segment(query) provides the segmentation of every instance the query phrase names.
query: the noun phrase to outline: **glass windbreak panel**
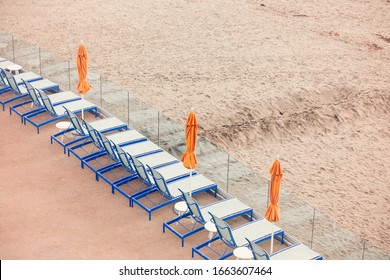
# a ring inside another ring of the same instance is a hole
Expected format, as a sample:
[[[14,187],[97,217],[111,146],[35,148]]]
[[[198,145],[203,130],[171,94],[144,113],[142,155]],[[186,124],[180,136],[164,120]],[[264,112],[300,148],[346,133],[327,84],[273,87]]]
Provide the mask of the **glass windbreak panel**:
[[[197,152],[197,159],[198,163],[196,169],[196,170],[218,185],[218,188],[226,192],[227,190],[227,167],[228,155],[224,152],[220,150],[215,146],[202,137],[198,137],[196,152]]]
[[[78,93],[77,88],[77,87],[79,80],[78,74],[76,61],[74,60],[70,61],[70,60],[67,61],[68,67],[68,79],[66,85],[67,85],[66,89],[75,93]],[[88,80],[88,75],[87,78]]]
[[[13,42],[14,39],[12,35],[6,32],[0,30],[0,57],[10,61],[14,61],[14,53],[15,55],[14,48],[14,44],[13,46],[14,40]]]
[[[350,260],[361,260],[363,255],[363,240],[354,233],[336,223],[327,216],[316,211],[314,220],[313,243],[312,249],[322,254],[326,259],[337,260],[347,259]]]
[[[101,89],[100,82],[101,84],[101,79],[100,75],[94,72],[89,70],[87,76],[87,80],[88,82],[91,86],[90,90],[85,94],[83,96],[84,99],[100,107],[101,95]],[[75,86],[73,91],[77,93],[77,89],[78,79]],[[118,118],[121,118],[122,116],[118,114]],[[78,74],[77,73],[77,78],[78,78]]]
[[[135,129],[155,143],[158,144],[158,124],[159,112],[148,104],[144,102],[132,95],[128,94],[127,108],[128,112],[128,121],[129,127]]]
[[[23,40],[17,39],[14,38],[14,54],[15,58],[14,63],[21,66],[22,67],[21,71],[31,71],[37,73],[35,74],[40,74],[39,61],[39,47],[28,42]]]
[[[249,206],[255,210],[260,216],[264,216],[265,209],[267,204],[268,186],[268,182],[250,168],[242,163],[235,159],[230,156],[228,163],[229,164],[227,180],[227,190],[230,195],[236,197]]]
[[[366,260],[390,260],[390,255],[377,247],[377,246],[367,241],[366,241],[364,245],[364,252],[363,259]]]
[[[283,182],[282,187],[280,193],[279,205],[280,211],[280,221],[276,224],[281,228],[282,228],[291,235],[302,243],[310,247],[311,242],[312,238],[313,226],[313,220],[314,208],[309,205],[301,199],[294,194],[290,193],[283,189]]]
[[[93,93],[85,96],[89,100],[94,100],[97,105],[101,106],[103,110],[108,112],[116,117],[122,121],[128,124],[128,92],[118,86],[111,81],[104,77],[100,78],[97,74],[94,80],[93,75],[92,75],[91,79],[92,83],[95,79],[97,87],[91,92]],[[101,80],[101,86],[99,85]]]
[[[158,139],[159,145],[175,157],[180,160],[183,154],[186,150],[185,133],[185,125],[174,121],[173,119],[167,116],[160,112],[159,117],[158,127],[159,125],[158,134]],[[195,149],[195,154],[197,151]]]
[[[39,65],[41,76],[54,82],[60,85],[60,90],[68,90],[69,85],[69,65],[67,61],[59,57],[54,55],[46,50],[40,49],[39,57],[40,59],[40,63]]]

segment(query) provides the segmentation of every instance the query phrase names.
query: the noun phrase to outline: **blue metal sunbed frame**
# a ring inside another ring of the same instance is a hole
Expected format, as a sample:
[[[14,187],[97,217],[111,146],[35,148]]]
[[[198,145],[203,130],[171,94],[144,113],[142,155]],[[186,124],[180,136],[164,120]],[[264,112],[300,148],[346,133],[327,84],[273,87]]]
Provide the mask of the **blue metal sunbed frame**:
[[[64,118],[67,116],[65,112],[63,115],[57,115],[53,106],[53,105],[48,97],[42,92],[40,92],[41,98],[43,102],[45,108],[34,113],[28,115],[23,118],[24,119],[24,123],[25,125],[27,121],[33,125],[37,128],[38,135],[40,131],[40,127]],[[91,103],[92,105],[88,107],[83,109],[84,112],[92,112],[97,118],[98,114],[98,110],[97,106]],[[40,121],[42,122],[37,122],[33,119],[41,114],[47,112],[51,117],[52,118],[45,120]],[[81,113],[83,111],[81,109],[73,111],[74,115],[75,114]],[[77,102],[80,100],[75,100],[77,101],[68,102],[68,104],[72,104],[73,102]]]
[[[182,196],[173,197],[170,193],[167,183],[160,173],[153,169],[148,166],[146,167],[152,172],[152,176],[155,182],[155,186],[140,194],[132,197],[131,201],[131,205],[137,204],[148,213],[149,219],[151,221],[151,216],[153,212],[168,205],[180,200]],[[213,183],[212,184],[206,185],[196,190],[192,191],[192,194],[200,193],[213,190],[215,198],[217,194],[217,185]],[[153,201],[148,198],[149,195],[158,191],[161,195],[161,199],[157,203]],[[149,207],[141,202],[142,199],[146,199],[155,206]],[[187,177],[181,178],[181,180],[187,178]],[[176,182],[180,180],[171,181]],[[167,201],[162,201],[165,199]]]
[[[2,86],[2,88],[0,90],[0,94],[4,93],[8,91],[13,90],[7,81],[7,80],[5,72],[7,70],[0,68],[0,86]],[[44,79],[43,78],[43,77],[38,76],[33,78],[27,79],[25,81],[32,82]],[[17,85],[22,85],[23,83],[23,81],[17,83]],[[15,81],[16,83],[16,80]]]
[[[31,99],[15,105],[14,106],[10,106],[9,111],[10,109],[10,115],[12,115],[12,111],[13,112],[21,117],[21,121],[23,124],[23,121],[24,117],[34,113],[39,112],[45,110],[43,105],[40,103],[39,98],[41,90],[35,89],[28,81],[22,80],[27,90],[28,94]],[[81,99],[79,96],[63,100],[54,104],[53,105],[53,106],[63,104]],[[23,106],[30,104],[30,108],[26,108]],[[24,112],[20,112],[20,108],[24,108]]]
[[[5,105],[9,103],[13,102],[22,98],[28,97],[30,95],[27,93],[22,93],[20,90],[19,86],[23,86],[17,84],[15,79],[11,73],[7,71],[3,71],[4,74],[10,87],[8,91],[13,91],[11,92],[15,94],[15,97],[8,98],[7,100],[0,100],[0,104],[2,105],[2,109],[4,112],[5,108]],[[40,89],[44,91],[50,91],[55,92],[59,91],[59,85],[57,84],[52,84],[54,85],[41,88]]]
[[[84,132],[83,126],[80,122],[80,119],[75,114],[64,107],[67,115],[72,125],[72,127],[66,130],[53,134],[50,139],[52,145],[54,140],[57,143],[64,149],[64,153],[66,153],[66,149],[71,146],[76,147],[75,144],[81,141],[85,141],[77,146],[79,148],[85,145],[91,144],[94,141],[90,139],[90,134]],[[121,125],[109,127],[100,131],[100,133],[106,133],[114,131],[128,130],[128,126],[125,124]],[[72,132],[75,134],[73,139],[66,137],[66,133]],[[64,136],[70,141],[64,143],[62,139]],[[81,160],[81,157],[73,151],[74,155]],[[68,151],[68,157],[70,154],[69,149]],[[84,120],[81,121],[85,122]]]
[[[233,255],[233,251],[227,252],[228,248],[237,248],[237,245],[233,237],[232,231],[229,225],[221,219],[209,212],[209,214],[213,217],[213,221],[216,226],[218,235],[212,239],[208,241],[202,243],[192,248],[192,258],[196,254],[204,259],[209,260],[210,258],[205,254],[201,250],[206,247],[214,253],[220,256],[217,260],[222,260],[227,258]],[[208,245],[218,240],[222,240],[226,244],[226,248],[222,254],[218,252]],[[278,230],[273,233],[274,237],[281,236],[281,244],[285,243],[284,242],[284,230]],[[269,235],[262,236],[253,241],[255,242],[262,242],[266,240],[271,239],[271,234],[267,234]],[[263,219],[263,218],[252,222],[244,224],[234,229],[234,230],[248,226]]]
[[[95,173],[95,179],[98,181],[100,177],[104,179],[107,183],[111,185],[110,181],[101,174],[103,174],[113,170],[121,165],[120,159],[117,153],[118,153],[115,147],[115,143],[108,139],[102,134],[93,129],[93,130],[88,129],[92,139],[94,139],[94,143],[100,151],[87,156],[81,159],[82,167],[85,165]],[[146,137],[140,138],[123,142],[119,145],[116,146],[120,147],[127,146],[147,141]],[[108,156],[109,160],[105,164],[101,164],[102,167],[96,168],[89,162],[95,161],[99,158],[104,156]],[[117,178],[117,180],[124,179],[126,172],[124,172],[121,177]],[[149,155],[155,151],[148,153]],[[73,149],[70,150],[73,152]]]
[[[129,199],[129,206],[132,207],[132,198],[137,195],[139,195],[143,192],[147,191],[155,186],[153,182],[151,182],[148,175],[149,173],[145,166],[138,160],[147,155],[135,157],[125,152],[119,147],[115,145],[116,150],[120,159],[121,165],[130,175],[117,180],[111,182],[106,178],[101,175],[107,171],[103,170],[105,172],[99,172],[99,176],[103,178],[107,183],[111,185],[112,189],[112,194],[115,194],[115,191],[117,191],[128,199]],[[143,184],[137,189],[134,188],[127,183],[131,182],[135,179],[139,179]],[[171,165],[180,162],[177,160],[173,161],[162,163],[158,165],[154,166],[155,169]],[[135,193],[130,194],[124,191],[121,187],[125,185],[129,186]],[[184,177],[180,176],[180,177],[171,178],[170,181],[177,180]],[[143,186],[146,186],[146,188],[142,189]]]
[[[192,202],[188,199],[189,194],[185,194],[179,189],[183,196],[184,200],[186,203],[189,211],[175,218],[163,223],[163,234],[166,228],[170,230],[173,233],[180,238],[182,243],[182,248],[184,245],[184,239],[204,229],[204,225],[205,225],[207,221],[205,221],[201,213],[201,209],[195,199],[191,198]],[[222,216],[223,220],[228,220],[237,217],[246,215],[250,216],[250,222],[253,218],[253,209],[249,208],[248,209],[233,213],[234,214],[227,215],[223,217]],[[191,216],[194,222],[194,223],[191,229],[179,222],[183,219],[190,217]],[[178,231],[171,225],[173,224],[179,225],[186,230],[185,234]],[[205,206],[201,208],[207,207],[221,203],[222,203],[226,200],[221,200]],[[196,207],[198,215],[192,212],[192,207]],[[197,227],[195,226],[200,225]]]

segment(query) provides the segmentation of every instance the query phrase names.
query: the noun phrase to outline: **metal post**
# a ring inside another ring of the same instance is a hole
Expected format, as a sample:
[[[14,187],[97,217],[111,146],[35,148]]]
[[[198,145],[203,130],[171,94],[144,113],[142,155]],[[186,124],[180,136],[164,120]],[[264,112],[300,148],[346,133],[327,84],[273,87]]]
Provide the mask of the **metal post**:
[[[42,69],[41,64],[41,49],[39,46],[39,72],[41,77],[42,75],[42,70],[41,67]]]
[[[310,248],[312,248],[314,235],[314,229],[315,215],[315,209],[314,207],[313,215],[312,228],[312,232],[311,243]]]
[[[15,55],[14,42],[14,37],[12,34],[12,43],[13,57],[13,62],[16,63],[15,59]]]
[[[364,260],[365,247],[365,243],[366,241],[367,240],[363,239],[363,249],[362,256],[362,260]]]
[[[160,146],[160,111],[158,111],[158,146]]]
[[[69,92],[71,89],[71,85],[70,70],[70,62],[68,59],[68,84]]]
[[[128,112],[128,126],[130,126],[130,108],[129,104],[130,102],[130,94],[128,91],[128,98],[127,102]]]
[[[102,75],[100,75],[100,106],[102,109]]]
[[[227,171],[227,193],[229,193],[228,189],[229,187],[229,175],[230,169],[229,171],[230,163],[230,156],[228,153]]]

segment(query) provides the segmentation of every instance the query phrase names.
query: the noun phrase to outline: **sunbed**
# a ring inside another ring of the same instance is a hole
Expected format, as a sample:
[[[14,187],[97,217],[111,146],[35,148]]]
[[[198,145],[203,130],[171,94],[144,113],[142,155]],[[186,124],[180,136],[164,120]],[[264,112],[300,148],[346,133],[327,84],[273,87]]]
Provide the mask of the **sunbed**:
[[[0,94],[2,95],[0,96],[7,96],[5,99],[0,100],[0,102],[2,105],[3,112],[4,110],[5,104],[7,104],[17,100],[28,96],[27,88],[22,85],[18,85],[15,80],[15,79],[11,73],[7,71],[3,71],[6,78],[7,82],[10,87],[11,96],[9,97],[8,98],[8,92]],[[38,89],[45,91],[51,91],[55,92],[59,90],[59,85],[46,79],[42,79],[31,83],[32,86]]]
[[[246,239],[249,245],[249,247],[253,254],[253,258],[256,260],[322,260],[323,257],[305,245],[301,243],[297,243],[287,247],[274,253],[270,255],[264,249],[254,242],[248,239]]]
[[[65,106],[65,112],[69,119],[71,123],[71,127],[69,129],[59,132],[50,136],[51,143],[56,142],[63,147],[65,154],[66,148],[72,145],[73,150],[73,154],[81,160],[81,156],[75,152],[77,149],[82,148],[86,145],[93,143],[88,132],[87,126],[98,131],[102,133],[106,133],[114,131],[126,131],[128,128],[127,124],[115,117],[110,117],[97,120],[89,123],[84,120],[79,119],[78,116],[71,111],[67,110]],[[79,145],[73,145],[81,141],[85,141]],[[70,151],[68,149],[68,156],[70,155]],[[63,139],[65,135],[66,143]],[[72,137],[68,137],[69,133]]]
[[[42,91],[33,87],[28,81],[23,81],[24,85],[30,98],[31,99],[15,105],[10,106],[10,114],[15,113],[21,117],[21,121],[23,124],[23,118],[28,115],[45,110],[42,100],[40,100],[40,96]],[[54,106],[81,99],[80,96],[70,91],[66,91],[60,92],[54,94],[48,95],[49,100],[51,101]]]
[[[215,254],[219,255],[218,259],[225,259],[233,254],[234,252],[227,250],[249,245],[246,238],[259,242],[270,239],[272,232],[275,237],[280,236],[282,245],[284,241],[284,231],[279,228],[264,218],[247,223],[232,230],[228,223],[227,223],[219,217],[210,212],[213,221],[217,229],[218,236],[211,240],[203,243],[191,249],[193,258],[195,253],[205,259],[210,259],[206,254],[202,252],[202,248],[208,247],[208,250],[212,250]],[[222,253],[215,250],[208,246],[210,243],[217,241],[217,240],[221,240],[226,246]]]
[[[97,117],[97,109],[98,109],[96,105],[90,102],[83,99],[70,102],[66,102],[66,109],[65,108],[63,104],[54,106],[46,94],[42,92],[39,92],[40,96],[46,110],[41,110],[37,112],[30,114],[24,117],[24,123],[29,122],[37,128],[38,135],[41,127],[48,124],[67,117],[66,110],[72,111],[75,114],[83,112],[93,112]],[[44,114],[48,114],[49,116],[48,118],[43,116]]]
[[[204,176],[199,174],[170,182],[166,182],[165,178],[155,169],[147,166],[151,173],[154,180],[154,187],[150,188],[146,191],[136,196],[132,197],[132,205],[135,203],[147,212],[149,216],[149,220],[151,220],[152,211],[153,212],[161,208],[177,201],[181,199],[181,192],[179,191],[179,187],[182,191],[187,192],[191,190],[192,194],[196,194],[201,192],[205,192],[211,190],[215,191],[214,192],[215,197],[217,193],[217,185],[213,182]],[[158,201],[152,200],[151,195],[158,192],[160,198]]]
[[[210,212],[214,213],[223,219],[226,220],[240,216],[246,215],[250,216],[250,220],[252,220],[253,209],[246,205],[238,199],[233,197],[221,200],[201,207],[195,199],[188,193],[184,193],[179,189],[182,193],[183,197],[188,209],[188,211],[182,215],[171,220],[163,223],[163,232],[168,229],[181,239],[183,247],[184,245],[184,239],[204,229],[204,227],[207,222],[211,222],[212,216],[208,213]],[[185,221],[190,215],[192,223],[188,226],[181,222],[184,218]]]
[[[131,155],[127,152],[126,152],[118,145],[113,141],[111,142],[115,145],[116,154],[118,155],[119,161],[117,164],[102,169],[97,172],[98,177],[104,180],[112,186],[112,193],[114,194],[116,189],[121,192],[121,186],[126,185],[131,181],[136,178],[135,173],[136,171],[133,164],[131,160]],[[174,157],[162,149],[159,149],[154,152],[147,154],[135,155],[135,157],[142,161],[142,163],[146,164],[150,164],[151,166],[156,168],[178,162],[178,160]],[[107,173],[112,172],[117,168],[123,168],[128,174],[121,179],[112,181],[108,178]],[[121,193],[123,194],[126,196],[126,193]]]

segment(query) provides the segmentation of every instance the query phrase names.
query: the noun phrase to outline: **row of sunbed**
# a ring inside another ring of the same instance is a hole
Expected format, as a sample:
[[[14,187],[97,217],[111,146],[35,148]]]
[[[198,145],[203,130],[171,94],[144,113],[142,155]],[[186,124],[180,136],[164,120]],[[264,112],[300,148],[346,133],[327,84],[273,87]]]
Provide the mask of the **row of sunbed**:
[[[111,186],[112,193],[118,192],[127,198],[131,207],[137,205],[146,211],[150,220],[154,211],[183,200],[186,204],[189,210],[163,224],[163,232],[169,230],[180,238],[183,246],[186,238],[203,230],[206,222],[213,222],[217,230],[216,236],[192,248],[192,254],[207,259],[211,258],[206,252],[211,250],[218,255],[218,260],[230,257],[234,248],[246,246],[252,250],[254,259],[322,259],[322,257],[302,243],[297,243],[270,255],[257,244],[271,238],[271,231],[283,244],[285,232],[262,218],[253,220],[253,209],[234,197],[223,197],[216,184],[195,170],[191,175],[181,162],[137,131],[129,128],[126,124],[114,117],[109,117],[88,121],[77,116],[81,111],[90,112],[97,117],[99,113],[96,105],[69,91],[61,91],[58,85],[31,72],[24,72],[18,75],[13,75],[5,69],[9,62],[0,58],[0,96],[7,96],[1,102],[3,109],[6,104],[10,104],[10,114],[14,113],[20,116],[24,124],[30,123],[36,127],[38,134],[41,127],[62,119],[68,119],[71,124],[68,129],[52,135],[50,141],[60,144],[67,153],[78,158],[82,168],[88,167],[94,172],[96,180],[103,180]],[[193,197],[200,193],[222,198],[211,204],[201,206]],[[227,221],[237,217],[243,217],[248,222],[232,229]],[[226,248],[218,253],[211,245],[215,242],[223,242]],[[177,230],[177,225],[183,224],[191,216],[190,226],[184,226],[185,232]]]

